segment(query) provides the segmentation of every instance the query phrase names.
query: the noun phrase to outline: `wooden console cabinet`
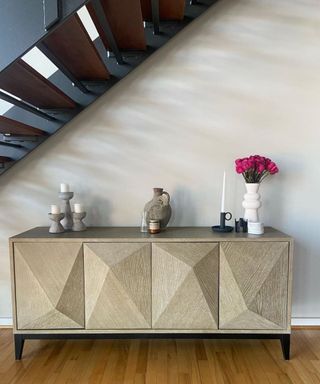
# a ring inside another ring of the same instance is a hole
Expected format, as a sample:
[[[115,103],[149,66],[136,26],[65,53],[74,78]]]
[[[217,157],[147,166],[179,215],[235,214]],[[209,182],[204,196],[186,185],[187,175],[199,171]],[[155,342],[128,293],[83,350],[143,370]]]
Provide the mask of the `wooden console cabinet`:
[[[117,338],[121,337],[228,338],[277,338],[281,340],[284,356],[289,359],[291,310],[292,258],[293,239],[269,227],[263,236],[233,233],[229,234],[215,234],[208,228],[170,228],[158,235],[141,234],[138,228],[91,228],[84,232],[68,232],[58,235],[48,234],[48,228],[34,228],[10,239],[15,344],[17,360],[21,358],[24,339],[51,338]]]

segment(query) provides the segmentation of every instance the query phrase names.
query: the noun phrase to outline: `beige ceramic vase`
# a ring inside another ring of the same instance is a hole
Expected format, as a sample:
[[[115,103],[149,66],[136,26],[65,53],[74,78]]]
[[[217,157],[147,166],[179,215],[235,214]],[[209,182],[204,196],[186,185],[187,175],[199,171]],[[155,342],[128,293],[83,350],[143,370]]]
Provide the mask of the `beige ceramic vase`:
[[[144,209],[146,216],[147,224],[151,220],[160,220],[160,229],[165,229],[170,219],[172,211],[170,204],[170,195],[161,188],[153,188],[154,194],[153,199],[146,204]]]

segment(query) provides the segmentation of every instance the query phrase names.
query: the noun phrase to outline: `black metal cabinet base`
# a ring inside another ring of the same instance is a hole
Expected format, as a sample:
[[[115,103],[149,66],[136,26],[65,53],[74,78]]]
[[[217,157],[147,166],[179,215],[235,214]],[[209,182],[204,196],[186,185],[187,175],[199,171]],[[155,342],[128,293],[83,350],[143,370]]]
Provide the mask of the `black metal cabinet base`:
[[[127,334],[121,333],[105,334],[101,333],[93,334],[43,334],[14,334],[15,346],[15,356],[16,360],[20,360],[22,357],[24,342],[27,339],[140,339],[207,339],[280,339],[284,360],[290,360],[290,334],[225,334],[219,333],[211,334],[189,333],[161,333],[156,334],[152,333],[133,333]]]
[[[283,356],[285,360],[289,360],[290,358],[290,334],[283,334],[280,339],[282,348]]]

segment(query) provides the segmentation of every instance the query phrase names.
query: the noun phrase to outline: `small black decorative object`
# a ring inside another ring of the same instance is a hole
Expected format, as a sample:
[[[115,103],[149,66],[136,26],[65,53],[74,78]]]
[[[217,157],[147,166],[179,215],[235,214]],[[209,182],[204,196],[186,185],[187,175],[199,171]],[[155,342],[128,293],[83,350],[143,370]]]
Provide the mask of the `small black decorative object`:
[[[225,233],[234,231],[232,226],[226,226],[225,223],[226,221],[230,221],[232,218],[232,214],[229,212],[221,212],[220,215],[220,225],[212,226],[212,230],[216,232],[220,232]]]
[[[235,230],[238,234],[240,232],[247,233],[248,231],[248,221],[243,219],[244,218],[241,218],[238,220],[235,219]]]

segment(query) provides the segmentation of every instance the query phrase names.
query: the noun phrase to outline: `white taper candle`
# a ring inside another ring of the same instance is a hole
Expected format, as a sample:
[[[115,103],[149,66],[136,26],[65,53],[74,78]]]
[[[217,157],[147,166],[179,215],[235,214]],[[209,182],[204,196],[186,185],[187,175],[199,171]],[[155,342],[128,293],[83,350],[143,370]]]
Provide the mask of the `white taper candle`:
[[[63,183],[61,183],[60,186],[60,192],[70,192],[70,188],[69,184]]]
[[[221,212],[225,212],[225,191],[226,177],[226,173],[224,170],[223,179],[222,190],[221,207]]]
[[[74,212],[77,213],[82,213],[84,212],[84,208],[82,204],[74,204]]]
[[[60,206],[56,205],[51,205],[51,214],[59,214],[61,213]]]

